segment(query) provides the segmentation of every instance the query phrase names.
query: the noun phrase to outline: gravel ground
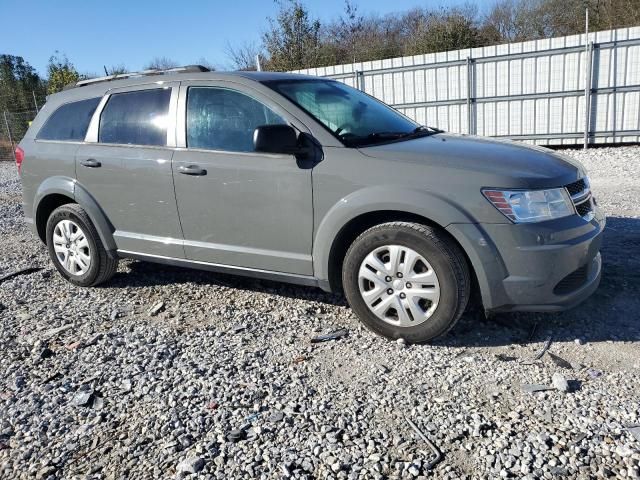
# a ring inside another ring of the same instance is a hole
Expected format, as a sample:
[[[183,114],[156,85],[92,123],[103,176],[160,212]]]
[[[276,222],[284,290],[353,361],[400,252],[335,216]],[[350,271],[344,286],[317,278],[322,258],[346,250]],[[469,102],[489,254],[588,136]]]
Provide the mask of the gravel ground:
[[[363,329],[342,299],[317,290],[130,261],[122,262],[116,278],[104,288],[78,289],[63,281],[54,271],[43,247],[22,222],[20,188],[13,163],[0,163],[0,277],[21,267],[40,266],[43,270],[0,282],[0,478],[175,478],[197,471],[200,478],[530,478],[640,478],[640,429],[627,428],[640,422],[640,150],[640,146],[564,152],[581,160],[590,171],[594,192],[609,216],[603,253],[604,273],[601,289],[582,306],[563,314],[508,314],[488,321],[468,313],[450,334],[430,346],[407,346],[379,338]],[[332,342],[310,344],[310,337],[346,327],[349,336]],[[442,459],[431,469],[433,455],[427,442],[411,429],[409,418],[442,453]],[[554,389],[532,393],[522,390],[522,384],[552,385]],[[552,335],[548,352],[539,361],[530,361]]]

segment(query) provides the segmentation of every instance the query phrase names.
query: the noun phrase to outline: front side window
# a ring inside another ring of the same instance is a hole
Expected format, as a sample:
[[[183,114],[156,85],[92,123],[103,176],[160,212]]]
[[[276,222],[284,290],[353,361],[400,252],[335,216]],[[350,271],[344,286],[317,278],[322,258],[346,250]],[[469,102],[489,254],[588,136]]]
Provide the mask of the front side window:
[[[294,80],[280,80],[263,82],[269,87],[293,102],[315,118],[327,129],[348,147],[357,147],[390,141],[397,141],[437,133],[436,129],[421,126],[387,105],[361,91],[336,81],[317,79],[306,80],[296,79]]]
[[[83,141],[85,137],[91,119],[101,99],[101,97],[67,103],[61,106],[50,115],[43,126],[37,134],[36,139],[41,140],[74,141]]]
[[[165,88],[112,94],[106,104],[100,119],[98,141],[102,143],[159,146],[166,146],[168,113],[171,93],[171,88]]]
[[[261,103],[245,94],[225,88],[207,87],[192,87],[188,88],[186,120],[187,147],[214,150],[219,150],[237,152],[254,152],[253,139],[253,133],[258,126],[278,124],[286,124],[285,120]]]

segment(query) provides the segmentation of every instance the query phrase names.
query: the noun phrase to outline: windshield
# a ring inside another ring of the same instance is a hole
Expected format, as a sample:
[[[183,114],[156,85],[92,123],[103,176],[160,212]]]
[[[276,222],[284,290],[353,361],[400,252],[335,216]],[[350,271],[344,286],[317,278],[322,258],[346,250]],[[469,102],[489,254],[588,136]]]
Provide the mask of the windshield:
[[[341,140],[347,147],[358,147],[405,139],[436,133],[438,130],[421,126],[380,101],[358,90],[336,81],[317,79],[319,80],[281,80],[265,82],[267,86],[289,99],[315,118],[335,136]]]

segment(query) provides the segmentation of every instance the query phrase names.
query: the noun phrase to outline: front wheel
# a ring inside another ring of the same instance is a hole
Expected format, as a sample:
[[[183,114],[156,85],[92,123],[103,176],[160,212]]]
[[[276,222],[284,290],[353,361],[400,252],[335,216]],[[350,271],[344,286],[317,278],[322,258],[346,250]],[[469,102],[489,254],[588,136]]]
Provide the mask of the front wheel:
[[[46,241],[49,254],[56,268],[65,279],[78,286],[94,286],[109,280],[117,271],[118,259],[110,257],[106,251],[95,228],[86,212],[78,204],[66,204],[54,210],[47,221],[46,232]]]
[[[417,223],[401,222],[391,222],[372,227],[363,233],[353,242],[346,255],[342,271],[343,286],[348,302],[367,328],[383,336],[393,339],[402,338],[411,343],[423,343],[444,334],[452,328],[465,310],[470,295],[470,282],[469,271],[463,254],[457,245],[439,229]]]

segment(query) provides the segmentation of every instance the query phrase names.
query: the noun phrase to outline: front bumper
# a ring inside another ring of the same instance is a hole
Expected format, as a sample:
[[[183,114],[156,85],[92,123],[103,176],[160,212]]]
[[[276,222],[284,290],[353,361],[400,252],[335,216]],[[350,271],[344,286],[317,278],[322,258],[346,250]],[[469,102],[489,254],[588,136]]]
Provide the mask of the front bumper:
[[[480,289],[485,310],[494,312],[505,311],[559,311],[571,308],[588,298],[598,287],[601,275],[601,258],[599,252],[606,220],[600,209],[596,207],[593,220],[587,221],[577,215],[535,224],[461,224],[451,225],[447,228],[461,244],[467,253],[474,268]]]

